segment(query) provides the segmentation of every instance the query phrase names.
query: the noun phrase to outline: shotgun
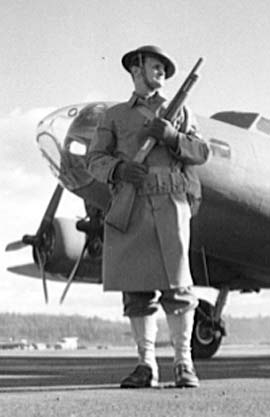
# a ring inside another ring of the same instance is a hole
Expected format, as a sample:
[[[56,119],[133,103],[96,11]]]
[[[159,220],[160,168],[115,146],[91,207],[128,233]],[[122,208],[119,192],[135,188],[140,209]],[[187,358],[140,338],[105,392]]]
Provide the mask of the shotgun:
[[[109,212],[105,218],[105,222],[123,233],[127,231],[133,207],[136,191],[132,184],[123,182],[118,194],[114,196]],[[166,120],[173,122],[184,103],[190,90],[198,78],[197,70],[203,61],[203,58],[199,58],[197,62],[174,97],[169,104],[163,116]],[[148,137],[133,159],[136,162],[142,163],[155,145],[156,143],[156,139],[152,137]]]

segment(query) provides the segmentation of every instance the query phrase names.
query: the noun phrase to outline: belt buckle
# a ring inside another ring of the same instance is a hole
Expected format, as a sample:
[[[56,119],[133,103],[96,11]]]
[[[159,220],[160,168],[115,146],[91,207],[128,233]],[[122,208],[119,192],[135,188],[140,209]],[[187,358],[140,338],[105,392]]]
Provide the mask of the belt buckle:
[[[168,174],[157,173],[156,175],[157,179],[157,189],[159,194],[162,194],[167,192],[171,190],[170,189],[168,182]]]
[[[150,173],[149,178],[147,178],[144,184],[144,189],[143,187],[144,193],[145,194],[156,194],[157,192],[158,186],[157,175],[155,174],[151,174]]]

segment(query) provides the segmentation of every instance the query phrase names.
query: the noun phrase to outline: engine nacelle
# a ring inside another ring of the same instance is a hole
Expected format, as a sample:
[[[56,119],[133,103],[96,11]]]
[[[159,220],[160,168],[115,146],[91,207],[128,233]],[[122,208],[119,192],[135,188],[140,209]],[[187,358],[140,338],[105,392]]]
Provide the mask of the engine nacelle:
[[[50,273],[55,274],[60,274],[64,276],[68,276],[80,255],[86,240],[86,236],[85,233],[78,231],[76,227],[76,220],[64,218],[55,218],[49,231],[47,232],[45,254],[46,258],[45,265],[45,270]],[[101,258],[92,257],[90,252],[86,250],[76,275],[76,279],[81,282],[86,282],[101,283]]]

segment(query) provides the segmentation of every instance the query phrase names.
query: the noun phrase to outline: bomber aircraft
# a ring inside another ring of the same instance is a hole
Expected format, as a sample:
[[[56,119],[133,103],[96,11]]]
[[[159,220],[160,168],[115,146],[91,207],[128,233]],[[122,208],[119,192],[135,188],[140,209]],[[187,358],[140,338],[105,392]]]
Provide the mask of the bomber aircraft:
[[[193,218],[191,225],[191,239],[190,260],[195,287],[210,287],[218,290],[214,305],[201,297],[196,313],[193,335],[193,354],[195,358],[208,358],[215,354],[226,332],[222,314],[229,292],[237,290],[243,292],[258,291],[262,288],[270,288],[270,234],[266,231],[270,230],[270,120],[257,113],[230,111],[215,113],[210,118],[196,116],[202,135],[208,142],[211,150],[210,158],[206,164],[197,168],[203,189],[203,199],[198,215]],[[35,235],[24,235],[22,240],[8,244],[6,250],[15,250],[28,245],[32,245],[34,263],[10,267],[9,271],[29,276],[42,278],[46,302],[48,298],[46,279],[66,282],[61,301],[62,303],[72,282],[102,283],[102,246],[104,215],[104,210],[110,202],[110,193],[108,187],[87,176],[87,152],[95,131],[99,118],[107,108],[116,103],[108,102],[92,102],[64,107],[48,115],[38,125],[37,140],[40,150],[59,181]],[[64,188],[84,199],[85,217],[81,220],[61,218],[55,216]]]

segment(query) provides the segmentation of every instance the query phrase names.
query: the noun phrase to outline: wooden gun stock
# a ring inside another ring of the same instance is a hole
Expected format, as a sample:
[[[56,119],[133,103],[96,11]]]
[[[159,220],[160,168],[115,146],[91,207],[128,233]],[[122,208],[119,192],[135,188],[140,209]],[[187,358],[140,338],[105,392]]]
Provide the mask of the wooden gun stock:
[[[136,193],[134,186],[130,183],[122,183],[122,187],[119,191],[117,195],[113,198],[111,207],[105,219],[106,223],[124,233],[127,229],[129,224],[135,197]],[[154,146],[156,142],[155,138],[149,137],[144,144],[140,149],[135,156],[134,161],[137,162],[142,163],[148,154]]]
[[[112,201],[110,209],[105,219],[105,222],[123,233],[127,231],[133,207],[136,191],[134,187],[131,183],[124,183],[123,181],[122,187]],[[197,80],[198,78],[197,70],[204,59],[200,58],[199,59],[178,91],[167,108],[164,117],[166,120],[173,121],[179,112],[191,88]],[[138,151],[133,160],[136,162],[142,163],[155,145],[157,141],[152,137],[148,137],[143,146]]]

